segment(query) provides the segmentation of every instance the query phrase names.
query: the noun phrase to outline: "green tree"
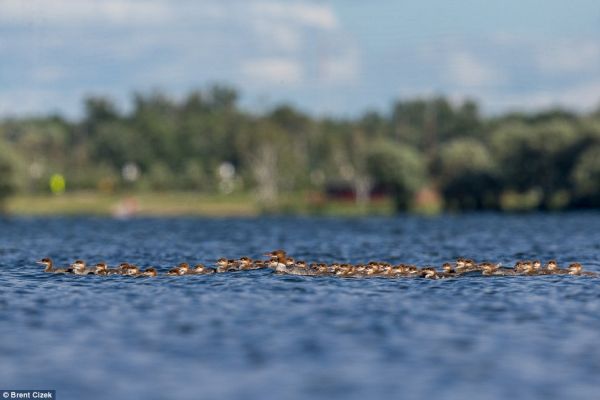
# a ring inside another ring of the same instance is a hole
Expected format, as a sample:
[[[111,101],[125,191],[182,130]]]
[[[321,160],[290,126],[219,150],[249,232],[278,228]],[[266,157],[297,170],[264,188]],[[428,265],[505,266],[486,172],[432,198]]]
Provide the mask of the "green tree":
[[[368,169],[375,183],[385,187],[392,193],[395,202],[395,206],[398,211],[403,211],[408,209],[414,196],[418,189],[424,185],[426,178],[424,161],[418,152],[409,146],[399,144],[389,141],[382,141],[373,145],[367,158]]]
[[[439,185],[446,203],[447,208],[456,210],[498,208],[499,187],[495,172],[495,164],[489,152],[482,143],[474,139],[465,138],[463,139],[456,139],[446,145],[441,151],[440,160]]]
[[[12,156],[7,144],[0,139],[0,212],[4,213],[6,199],[12,194],[13,194],[16,188],[15,176],[15,158]]]
[[[503,185],[505,189],[523,192],[534,189],[540,191],[541,195],[539,207],[543,209],[556,208],[556,198],[570,189],[570,175],[579,146],[579,139],[577,131],[573,125],[567,122],[557,120],[532,126],[519,123],[502,126],[492,134],[491,142],[492,150],[501,166]],[[567,205],[563,200],[560,205]]]
[[[588,149],[580,155],[574,168],[572,175],[575,187],[575,193],[577,197],[577,204],[580,206],[597,208],[600,207],[600,143]]]

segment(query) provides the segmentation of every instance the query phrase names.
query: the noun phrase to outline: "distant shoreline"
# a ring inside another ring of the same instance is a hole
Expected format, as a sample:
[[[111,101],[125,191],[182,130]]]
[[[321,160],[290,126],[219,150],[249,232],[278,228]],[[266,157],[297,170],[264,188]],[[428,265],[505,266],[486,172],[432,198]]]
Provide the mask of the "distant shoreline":
[[[187,192],[161,192],[117,193],[109,194],[90,191],[76,191],[60,195],[42,194],[17,194],[6,200],[5,214],[17,216],[110,216],[117,217],[148,216],[164,217],[175,216],[236,217],[254,217],[264,215],[349,216],[390,216],[396,214],[392,198],[385,198],[374,200],[362,206],[351,200],[324,200],[315,204],[303,193],[283,195],[276,209],[263,209],[252,193],[239,193],[228,195]],[[423,215],[440,215],[448,213],[441,208],[429,205],[423,205],[418,208],[406,211],[406,214]],[[481,210],[480,212],[504,213],[508,215],[532,212],[537,213],[542,211],[533,209],[508,209],[506,210]],[[566,209],[548,212],[567,212],[579,210]],[[450,212],[452,214],[470,213],[470,211]],[[598,211],[593,209],[586,209],[580,211]]]
[[[276,209],[270,210],[262,208],[251,193],[226,195],[214,194],[204,194],[189,192],[153,192],[109,194],[79,191],[60,195],[18,194],[7,199],[5,210],[8,215],[39,216],[70,215],[113,216],[117,217],[140,216],[204,216],[227,217],[249,217],[267,214],[316,215],[394,215],[393,203],[390,199],[378,200],[363,208],[352,201],[327,201],[317,206],[310,204],[302,194],[285,196]]]

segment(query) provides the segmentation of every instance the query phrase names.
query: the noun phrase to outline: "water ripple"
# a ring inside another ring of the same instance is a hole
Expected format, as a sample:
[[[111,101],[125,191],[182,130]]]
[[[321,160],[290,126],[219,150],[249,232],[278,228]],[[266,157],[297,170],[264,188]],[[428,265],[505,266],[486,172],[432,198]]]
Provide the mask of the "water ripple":
[[[140,219],[121,221],[99,218],[17,218],[0,222],[0,373],[4,387],[39,387],[57,389],[60,398],[116,399],[277,398],[398,398],[479,399],[584,399],[595,398],[600,388],[597,377],[600,372],[600,279],[567,276],[471,278],[437,281],[417,279],[347,279],[274,275],[266,271],[205,276],[132,279],[126,277],[64,276],[43,274],[33,261],[47,255],[63,265],[77,258],[116,264],[125,260],[145,266],[154,265],[164,270],[181,261],[210,264],[218,257],[261,256],[264,251],[282,247],[306,261],[367,261],[371,259],[438,265],[459,256],[498,261],[510,266],[518,258],[555,258],[562,264],[577,260],[591,270],[600,271],[598,236],[600,215],[595,213],[513,216],[477,214],[430,219],[414,217],[349,219],[273,217],[258,219]]]

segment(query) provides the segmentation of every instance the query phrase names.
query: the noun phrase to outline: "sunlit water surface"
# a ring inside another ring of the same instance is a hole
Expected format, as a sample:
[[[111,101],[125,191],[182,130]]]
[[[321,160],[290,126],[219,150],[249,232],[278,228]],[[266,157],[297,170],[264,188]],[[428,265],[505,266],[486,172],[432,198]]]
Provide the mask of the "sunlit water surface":
[[[414,217],[349,219],[307,218],[218,219],[136,219],[124,221],[91,218],[11,219],[0,223],[0,389],[57,389],[58,399],[378,399],[398,398],[465,399],[597,399],[600,393],[600,279],[563,276],[527,277],[475,277],[438,281],[415,279],[296,277],[258,271],[202,276],[143,278],[45,275],[33,261],[49,255],[62,265],[77,258],[115,263],[127,261],[164,270],[180,261],[211,263],[218,257],[260,256],[264,251],[283,247],[299,260],[366,262],[373,259],[437,265],[461,256],[512,264],[514,260],[526,258],[556,259],[562,264],[578,259],[589,270],[600,271],[600,213],[568,214],[515,216],[483,215],[450,216],[432,219]]]

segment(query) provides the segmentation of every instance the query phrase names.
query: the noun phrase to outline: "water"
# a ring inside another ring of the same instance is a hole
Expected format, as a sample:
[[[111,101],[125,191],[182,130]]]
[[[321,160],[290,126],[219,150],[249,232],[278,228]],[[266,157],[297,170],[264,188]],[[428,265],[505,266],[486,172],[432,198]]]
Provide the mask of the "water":
[[[219,257],[257,256],[280,246],[297,258],[312,261],[367,261],[372,259],[437,265],[460,256],[503,262],[506,266],[521,258],[556,258],[561,265],[577,259],[589,270],[600,271],[600,213],[523,216],[471,215],[426,219],[414,217],[350,219],[308,218],[219,219],[138,219],[126,221],[91,218],[14,219],[0,222],[0,389],[57,389],[58,399],[333,399],[424,398],[447,399],[596,399],[600,385],[600,279],[568,276],[467,278],[439,281],[417,279],[349,278],[282,276],[260,271],[201,276],[145,278],[45,275],[33,261],[51,255],[61,266],[79,257],[92,262],[105,261],[114,264],[124,261],[165,269],[181,261],[210,263]]]

